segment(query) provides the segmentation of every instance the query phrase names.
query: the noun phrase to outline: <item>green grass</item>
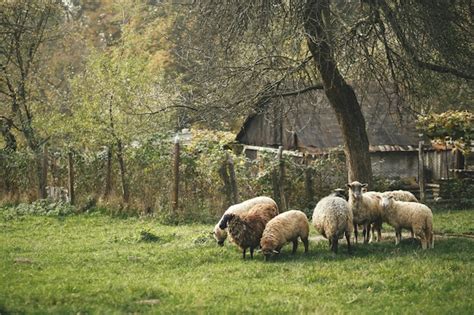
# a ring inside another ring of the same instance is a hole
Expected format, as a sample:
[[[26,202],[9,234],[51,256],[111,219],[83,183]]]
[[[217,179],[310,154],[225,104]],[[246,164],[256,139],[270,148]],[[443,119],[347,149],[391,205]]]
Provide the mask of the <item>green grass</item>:
[[[258,253],[254,260],[243,261],[237,249],[228,243],[223,247],[218,247],[209,237],[210,225],[163,226],[150,219],[118,219],[101,215],[73,216],[64,218],[33,216],[13,217],[0,215],[0,313],[68,313],[91,313],[102,314],[125,313],[191,314],[198,313],[256,313],[260,314],[303,313],[374,313],[473,314],[474,240],[463,237],[437,238],[434,250],[422,251],[416,242],[405,240],[396,248],[391,240],[377,244],[357,245],[355,255],[348,255],[344,244],[336,257],[330,253],[326,242],[310,242],[310,254],[303,255],[301,247],[295,257],[290,254],[290,246],[285,247],[281,257],[266,264]],[[435,212],[435,230],[453,233],[473,233],[474,210],[467,211]]]

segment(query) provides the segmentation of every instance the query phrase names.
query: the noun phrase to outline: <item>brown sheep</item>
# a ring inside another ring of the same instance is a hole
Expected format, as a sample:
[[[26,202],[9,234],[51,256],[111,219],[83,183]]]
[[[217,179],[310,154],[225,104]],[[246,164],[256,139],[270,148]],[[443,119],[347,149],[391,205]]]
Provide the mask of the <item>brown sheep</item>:
[[[241,215],[231,213],[224,216],[220,225],[220,229],[224,229],[227,228],[233,242],[241,248],[243,256],[243,259],[245,259],[247,248],[250,248],[250,256],[252,259],[255,248],[259,247],[261,237],[267,223],[278,214],[278,210],[276,206],[271,204],[258,204],[251,208],[248,212],[240,214]]]

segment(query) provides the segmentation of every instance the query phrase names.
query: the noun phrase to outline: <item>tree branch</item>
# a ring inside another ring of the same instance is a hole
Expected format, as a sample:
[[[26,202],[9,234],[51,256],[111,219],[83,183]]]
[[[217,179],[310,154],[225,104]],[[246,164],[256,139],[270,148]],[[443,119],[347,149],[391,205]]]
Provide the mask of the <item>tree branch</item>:
[[[383,13],[393,30],[402,47],[415,64],[419,67],[422,68],[441,73],[445,73],[455,75],[455,76],[469,80],[474,80],[474,75],[467,73],[465,73],[457,69],[446,66],[439,65],[421,60],[417,56],[414,49],[408,42],[405,36],[401,27],[397,22],[393,12],[385,1],[380,1],[379,3]]]

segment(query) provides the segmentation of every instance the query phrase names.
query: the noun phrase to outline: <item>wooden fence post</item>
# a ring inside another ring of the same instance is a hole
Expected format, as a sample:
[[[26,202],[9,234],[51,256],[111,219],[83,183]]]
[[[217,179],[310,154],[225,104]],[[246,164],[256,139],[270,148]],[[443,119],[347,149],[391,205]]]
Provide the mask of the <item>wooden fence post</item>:
[[[176,135],[174,140],[173,159],[173,176],[172,197],[172,208],[175,214],[177,212],[179,204],[178,202],[179,194],[179,174],[180,154],[180,150],[179,137],[180,136]]]
[[[313,203],[315,197],[314,186],[314,182],[313,178],[314,174],[314,170],[310,167],[310,164],[308,156],[305,156],[304,159],[305,171],[304,169],[305,183],[305,193],[307,201],[307,206],[314,206]]]
[[[424,163],[424,141],[419,141],[418,152],[418,180],[420,192],[420,201],[424,202],[426,198],[425,194],[425,190]]]
[[[238,190],[235,172],[234,162],[232,158],[232,156],[227,153],[226,154],[227,166],[228,168],[230,184],[231,192],[231,197],[233,204],[237,204],[239,201],[238,194]]]
[[[68,182],[69,198],[70,204],[73,205],[75,204],[75,200],[74,181],[74,163],[73,154],[71,150],[69,150],[68,155]]]
[[[48,165],[49,157],[48,148],[47,144],[44,144],[43,149],[42,169],[42,178],[43,182],[41,186],[41,195],[43,199],[47,197],[46,188],[48,184]]]
[[[283,147],[279,145],[277,154],[278,168],[274,171],[273,178],[273,193],[275,197],[275,201],[277,202],[279,209],[280,207],[280,212],[284,212],[287,208],[285,192],[285,165],[283,159]]]

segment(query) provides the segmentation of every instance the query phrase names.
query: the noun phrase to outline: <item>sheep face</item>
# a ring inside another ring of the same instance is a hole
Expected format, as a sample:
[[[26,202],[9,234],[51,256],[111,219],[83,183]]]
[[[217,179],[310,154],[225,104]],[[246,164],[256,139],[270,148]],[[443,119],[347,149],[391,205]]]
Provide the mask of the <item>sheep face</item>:
[[[377,199],[379,199],[381,205],[384,210],[385,210],[391,206],[393,202],[393,196],[385,196],[379,197],[381,196],[376,196]]]
[[[212,233],[219,246],[223,246],[224,244],[224,242],[227,237],[227,232],[219,227],[220,226],[216,226],[214,229],[213,233]]]
[[[346,184],[349,189],[349,192],[352,197],[356,200],[360,200],[362,198],[363,190],[363,189],[367,187],[368,184],[365,183],[363,184],[357,181],[355,181],[351,183]]]
[[[262,248],[261,251],[264,256],[265,261],[269,260],[272,256],[279,254],[279,252],[277,250],[265,248]]]

